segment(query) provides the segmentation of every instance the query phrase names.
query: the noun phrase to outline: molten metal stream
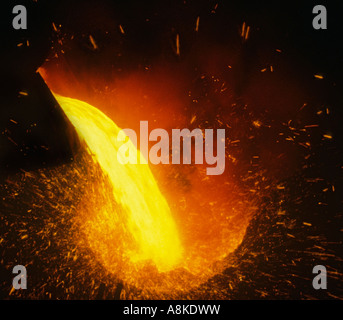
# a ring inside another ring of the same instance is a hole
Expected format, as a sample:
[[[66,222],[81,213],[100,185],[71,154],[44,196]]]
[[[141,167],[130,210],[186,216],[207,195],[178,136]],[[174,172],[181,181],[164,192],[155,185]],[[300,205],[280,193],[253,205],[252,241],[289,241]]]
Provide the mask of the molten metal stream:
[[[80,137],[86,144],[104,172],[108,176],[113,188],[113,196],[117,204],[123,209],[126,227],[134,244],[125,255],[132,263],[152,261],[160,272],[168,271],[177,267],[181,262],[183,250],[179,237],[177,227],[174,221],[167,203],[160,191],[148,165],[144,164],[138,165],[128,164],[124,165],[118,162],[117,153],[121,143],[116,141],[120,128],[115,123],[96,108],[84,102],[74,99],[63,97],[56,94],[55,97],[69,119],[76,129]],[[118,222],[118,212],[106,212],[110,216],[106,223],[114,224],[110,228],[115,229]],[[139,152],[132,143],[132,147],[141,156]],[[120,245],[113,242],[113,247]],[[97,230],[101,236],[102,230]]]

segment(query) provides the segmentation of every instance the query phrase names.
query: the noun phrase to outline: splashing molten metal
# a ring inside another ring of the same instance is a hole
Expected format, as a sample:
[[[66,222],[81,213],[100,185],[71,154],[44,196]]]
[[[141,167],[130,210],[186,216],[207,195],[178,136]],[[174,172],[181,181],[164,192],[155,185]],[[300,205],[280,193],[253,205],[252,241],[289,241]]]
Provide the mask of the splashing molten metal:
[[[244,236],[246,227],[254,210],[234,189],[233,185],[227,181],[227,188],[231,190],[231,210],[227,202],[217,208],[211,208],[195,206],[189,215],[185,215],[197,198],[205,196],[204,191],[209,192],[206,182],[211,185],[211,181],[201,176],[206,170],[194,171],[196,181],[204,181],[192,193],[186,194],[188,205],[182,206],[184,200],[174,203],[173,192],[161,187],[166,198],[162,194],[148,164],[122,164],[117,159],[118,148],[123,144],[117,141],[117,137],[121,130],[115,123],[98,109],[85,102],[55,94],[56,99],[75,128],[83,145],[93,159],[93,163],[100,166],[103,176],[96,169],[87,179],[94,181],[96,187],[84,194],[83,199],[74,212],[74,223],[80,227],[72,239],[91,252],[95,263],[100,263],[114,278],[125,284],[127,293],[137,289],[141,290],[140,296],[164,298],[179,297],[224,270],[228,262],[224,258],[240,244]],[[136,152],[129,154],[135,157],[142,155],[132,143],[131,148]],[[250,213],[241,216],[236,211]],[[173,204],[171,211],[166,199]],[[220,191],[228,194],[226,188]],[[223,211],[228,211],[224,216]]]
[[[116,138],[121,129],[110,119],[97,109],[86,103],[81,101],[56,95],[57,100],[76,129],[80,137],[84,140],[103,170],[108,175],[113,187],[113,195],[116,202],[125,213],[126,231],[132,242],[132,246],[124,255],[133,263],[148,261],[152,261],[159,271],[168,271],[179,264],[182,256],[182,248],[179,238],[177,229],[172,217],[167,203],[162,195],[150,170],[147,165],[120,164],[117,159],[117,154],[120,144]],[[118,216],[118,212],[105,212],[107,227],[115,234],[122,222]],[[97,237],[97,232],[102,230],[92,228],[89,232],[89,237]],[[114,246],[121,246],[117,242]]]

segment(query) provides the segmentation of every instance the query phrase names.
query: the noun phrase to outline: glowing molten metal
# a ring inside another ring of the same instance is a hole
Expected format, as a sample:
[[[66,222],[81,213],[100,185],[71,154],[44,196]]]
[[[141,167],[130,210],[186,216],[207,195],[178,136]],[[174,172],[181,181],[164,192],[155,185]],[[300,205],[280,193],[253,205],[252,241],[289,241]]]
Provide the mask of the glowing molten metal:
[[[116,140],[121,129],[110,119],[97,109],[86,103],[78,100],[55,95],[57,100],[77,131],[81,139],[85,142],[98,163],[111,182],[113,190],[113,196],[118,208],[117,212],[104,212],[105,208],[95,208],[103,212],[98,212],[98,219],[106,219],[106,228],[98,228],[91,223],[87,232],[88,236],[98,238],[104,237],[105,230],[118,234],[118,229],[123,228],[131,241],[131,245],[123,251],[124,259],[129,259],[132,263],[143,262],[153,262],[159,271],[168,271],[176,267],[180,262],[183,250],[176,226],[167,203],[160,191],[148,165],[120,164],[117,159],[117,153],[121,143]],[[120,242],[119,234],[117,243],[113,243],[113,252],[119,247],[124,248],[125,244]],[[94,249],[99,251],[104,248],[99,247]],[[98,221],[100,227],[102,221]],[[103,251],[98,253],[102,255]]]

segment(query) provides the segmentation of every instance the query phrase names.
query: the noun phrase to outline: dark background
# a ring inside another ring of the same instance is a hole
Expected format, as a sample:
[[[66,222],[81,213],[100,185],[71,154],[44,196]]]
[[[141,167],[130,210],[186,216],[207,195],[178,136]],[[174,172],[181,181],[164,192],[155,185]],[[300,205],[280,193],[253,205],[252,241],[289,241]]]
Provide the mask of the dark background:
[[[63,48],[65,60],[76,77],[81,77],[85,69],[91,74],[109,78],[115,71],[118,78],[137,70],[158,64],[168,65],[174,68],[201,68],[200,57],[213,57],[208,54],[211,48],[217,48],[224,56],[234,52],[238,57],[239,71],[233,83],[235,98],[239,99],[245,96],[254,74],[264,63],[274,59],[267,53],[278,48],[285,54],[280,64],[284,70],[290,67],[289,73],[298,87],[305,92],[315,109],[325,105],[330,106],[331,116],[324,119],[310,118],[308,124],[315,119],[323,132],[330,131],[335,139],[326,144],[322,140],[322,136],[313,138],[313,153],[309,164],[301,173],[288,172],[286,197],[272,193],[249,227],[244,241],[232,259],[237,259],[236,268],[230,268],[215,279],[225,298],[293,298],[297,299],[318,298],[332,299],[342,296],[342,277],[333,272],[329,292],[314,292],[309,280],[311,267],[316,264],[329,265],[331,271],[342,270],[342,120],[343,97],[342,92],[342,28],[343,5],[340,1],[288,1],[270,2],[222,1],[50,1],[26,2],[28,11],[28,31],[14,31],[11,26],[11,8],[17,1],[1,2],[1,72],[5,83],[10,79],[22,79],[20,83],[28,81],[34,72],[47,58],[54,63],[54,55]],[[314,30],[312,26],[312,8],[318,4],[326,5],[328,13],[328,30]],[[293,115],[292,106],[282,106],[283,110],[274,110],[268,105],[270,121],[278,117],[282,120]],[[196,298],[218,298],[212,293],[210,281],[192,295]],[[244,21],[251,27],[251,38],[243,44],[238,32]],[[275,215],[280,199],[286,202],[284,209],[289,213],[285,218]],[[181,55],[177,56],[173,47],[176,34],[181,36]],[[335,193],[323,196],[319,192],[327,186],[326,182],[336,186]],[[304,252],[312,252],[315,246],[324,248],[330,257],[323,259],[320,250],[314,255]],[[322,178],[325,182],[318,185],[304,183],[309,178]],[[20,114],[32,115],[32,104],[20,108]],[[311,222],[314,227],[309,234],[304,228],[301,221]],[[195,35],[194,28],[197,15],[201,18],[199,32]],[[30,47],[16,47],[17,42],[29,39]],[[89,42],[89,34],[95,38],[98,48],[94,49]],[[120,34],[119,24],[125,28],[125,38]],[[323,81],[314,78],[314,74],[324,74]],[[58,32],[53,32],[52,21],[58,28]],[[291,232],[296,238],[292,240],[286,235]],[[326,206],[318,208],[318,202],[325,202]],[[234,289],[228,289],[227,278]],[[0,108],[12,108],[8,103]],[[292,285],[287,284],[291,276]],[[50,128],[44,127],[42,133]],[[240,281],[242,274],[245,281]],[[292,225],[292,231],[287,227]]]
[[[52,36],[51,21],[61,25],[76,36],[90,32],[97,33],[108,31],[113,34],[119,30],[106,30],[112,23],[124,25],[126,30],[125,50],[131,55],[127,61],[134,65],[145,60],[153,60],[162,55],[166,55],[170,35],[174,31],[181,33],[185,39],[183,51],[186,55],[195,41],[192,42],[190,29],[194,28],[194,20],[197,16],[201,17],[201,32],[199,36],[204,40],[208,40],[207,45],[214,44],[225,44],[231,41],[233,36],[237,34],[237,28],[245,21],[256,30],[253,39],[259,46],[280,47],[286,48],[296,63],[321,70],[333,77],[336,82],[340,80],[340,64],[342,49],[340,38],[342,27],[341,20],[343,5],[338,1],[321,1],[320,4],[326,6],[328,13],[328,30],[314,30],[312,26],[313,15],[312,11],[317,1],[258,2],[238,1],[106,1],[24,1],[19,3],[26,5],[28,12],[28,31],[17,31],[12,28],[12,21],[13,15],[11,11],[14,5],[20,4],[16,1],[2,1],[1,18],[2,54],[6,57],[1,67],[7,67],[5,62],[15,60],[18,71],[28,65],[38,65],[41,61],[41,57],[49,46],[48,35]],[[31,40],[33,44],[31,48],[20,56],[13,57],[13,45],[23,38]],[[118,46],[118,44],[107,44],[107,46]],[[151,20],[147,24],[146,19]],[[102,16],[96,15],[100,12]],[[214,9],[217,3],[218,7]]]

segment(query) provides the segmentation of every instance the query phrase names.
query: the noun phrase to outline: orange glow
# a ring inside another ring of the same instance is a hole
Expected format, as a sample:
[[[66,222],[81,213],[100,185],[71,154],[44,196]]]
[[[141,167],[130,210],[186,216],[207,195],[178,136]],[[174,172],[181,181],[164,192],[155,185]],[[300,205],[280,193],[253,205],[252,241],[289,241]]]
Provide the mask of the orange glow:
[[[84,199],[82,204],[77,210],[77,218],[82,222],[81,234],[85,235],[86,241],[80,238],[80,242],[87,244],[98,260],[114,277],[129,285],[144,291],[143,297],[167,298],[180,297],[180,293],[198,286],[223,270],[230,262],[225,258],[241,244],[250,220],[257,209],[248,192],[242,190],[236,182],[230,179],[228,174],[232,168],[228,167],[224,176],[206,176],[206,165],[123,165],[118,163],[116,158],[117,148],[115,139],[120,129],[104,112],[123,128],[131,128],[136,131],[140,120],[149,120],[149,129],[160,128],[186,128],[190,124],[194,126],[198,119],[192,111],[188,114],[184,112],[185,102],[176,98],[174,93],[178,91],[178,85],[173,76],[164,78],[163,83],[157,78],[148,82],[141,80],[139,74],[117,83],[118,88],[114,90],[110,88],[91,97],[81,83],[73,84],[70,77],[56,74],[52,77],[47,71],[40,69],[41,73],[51,89],[55,91],[89,101],[101,109],[101,111],[87,103],[78,100],[55,95],[62,108],[88,147],[95,160],[109,179],[109,184],[98,183],[102,187],[92,191],[90,199]],[[167,108],[172,112],[164,113],[161,107]],[[101,176],[92,178],[101,181]]]

